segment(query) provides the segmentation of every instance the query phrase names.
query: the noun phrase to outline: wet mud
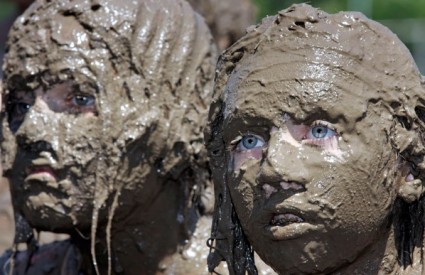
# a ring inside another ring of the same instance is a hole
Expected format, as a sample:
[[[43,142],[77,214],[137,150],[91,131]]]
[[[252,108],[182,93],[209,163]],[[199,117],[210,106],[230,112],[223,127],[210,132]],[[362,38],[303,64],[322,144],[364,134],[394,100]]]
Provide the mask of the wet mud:
[[[423,272],[423,183],[425,169],[423,140],[425,96],[424,81],[409,51],[389,29],[355,12],[326,13],[307,5],[294,5],[275,16],[266,18],[220,56],[218,70],[206,136],[216,188],[216,205],[212,236],[215,248],[208,258],[211,271],[221,260],[226,260],[234,274],[256,273],[252,257],[253,250],[278,273],[285,274],[372,274],[413,274]]]
[[[210,184],[206,155],[203,149],[203,126],[210,100],[216,57],[216,50],[209,31],[202,18],[194,13],[188,4],[183,1],[99,1],[82,0],[78,1],[37,1],[15,23],[9,35],[4,74],[3,111],[3,138],[2,146],[4,174],[10,181],[16,221],[16,242],[31,242],[33,229],[70,234],[73,241],[78,240],[79,253],[83,252],[80,264],[82,269],[101,274],[114,273],[139,274],[141,269],[148,274],[157,272],[167,274],[180,273],[179,269],[206,270],[202,255],[206,255],[208,248],[199,240],[195,246],[190,241],[205,236],[197,225],[212,202],[201,197]]]

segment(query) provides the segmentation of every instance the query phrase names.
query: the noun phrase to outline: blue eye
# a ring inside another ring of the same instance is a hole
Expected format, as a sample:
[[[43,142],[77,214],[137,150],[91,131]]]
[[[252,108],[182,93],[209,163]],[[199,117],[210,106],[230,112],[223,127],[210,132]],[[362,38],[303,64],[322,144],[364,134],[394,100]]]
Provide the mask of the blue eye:
[[[84,107],[85,106],[92,106],[94,105],[95,99],[93,96],[85,95],[75,95],[72,99],[73,104]]]
[[[325,126],[321,125],[319,125],[312,127],[310,130],[310,135],[312,138],[321,139],[336,135],[336,132],[332,130]]]
[[[245,135],[241,140],[239,144],[239,145],[241,148],[239,149],[245,150],[249,150],[254,148],[263,146],[264,144],[264,140],[256,136],[252,135]]]

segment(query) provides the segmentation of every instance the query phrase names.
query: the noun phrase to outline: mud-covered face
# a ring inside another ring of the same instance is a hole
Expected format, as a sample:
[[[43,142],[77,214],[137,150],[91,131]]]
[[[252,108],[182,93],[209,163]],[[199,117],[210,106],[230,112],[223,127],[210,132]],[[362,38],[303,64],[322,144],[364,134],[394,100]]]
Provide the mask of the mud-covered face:
[[[96,176],[95,172],[100,144],[98,139],[101,132],[99,126],[99,119],[97,115],[96,96],[95,91],[81,91],[72,81],[69,81],[50,86],[46,89],[40,88],[33,91],[11,91],[6,107],[7,119],[2,126],[6,128],[5,139],[15,139],[16,152],[3,152],[7,155],[15,155],[11,169],[5,172],[11,182],[15,204],[32,226],[42,230],[46,229],[67,232],[75,226],[81,229],[88,229],[91,222]]]
[[[365,253],[381,238],[385,238],[392,206],[396,195],[394,183],[396,159],[387,136],[392,124],[391,117],[382,104],[368,98],[371,87],[338,68],[303,62],[290,62],[284,57],[256,56],[239,65],[230,78],[226,85],[223,137],[228,150],[227,179],[233,202],[245,233],[258,254],[279,273],[292,274],[329,272],[355,260],[360,254]]]

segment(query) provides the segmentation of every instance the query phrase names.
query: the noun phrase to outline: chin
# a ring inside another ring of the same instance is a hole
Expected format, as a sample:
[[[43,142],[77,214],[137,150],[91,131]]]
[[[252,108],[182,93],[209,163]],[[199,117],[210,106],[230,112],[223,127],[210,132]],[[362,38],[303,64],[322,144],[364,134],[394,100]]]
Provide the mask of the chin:
[[[53,208],[44,206],[37,209],[36,213],[34,210],[24,209],[22,211],[26,220],[27,220],[30,226],[40,231],[46,231],[58,233],[66,233],[68,234],[75,233],[75,229],[77,229],[81,232],[85,232],[91,229],[91,214],[87,215],[90,219],[84,216],[84,220],[80,220],[78,216],[68,213],[62,213],[58,212],[58,209]]]
[[[288,248],[288,255],[283,255],[277,252],[274,257],[266,259],[265,262],[269,264],[277,273],[282,274],[329,274],[336,271],[350,263],[353,259],[352,255],[343,255],[343,253],[336,254],[325,250],[321,253],[314,254],[315,249],[319,249],[313,245],[309,247],[305,247],[302,252],[297,253],[294,249]],[[265,251],[265,255],[269,255],[270,251]],[[285,247],[281,248],[285,250]]]

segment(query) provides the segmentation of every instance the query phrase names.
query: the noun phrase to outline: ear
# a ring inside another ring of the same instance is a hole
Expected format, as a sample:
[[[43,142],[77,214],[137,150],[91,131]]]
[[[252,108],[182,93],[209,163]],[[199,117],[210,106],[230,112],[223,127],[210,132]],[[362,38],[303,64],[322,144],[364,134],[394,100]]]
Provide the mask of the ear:
[[[425,190],[421,179],[415,178],[414,174],[409,164],[404,166],[406,167],[400,168],[401,172],[401,176],[399,180],[398,196],[408,203],[412,203],[418,200],[423,194]]]

